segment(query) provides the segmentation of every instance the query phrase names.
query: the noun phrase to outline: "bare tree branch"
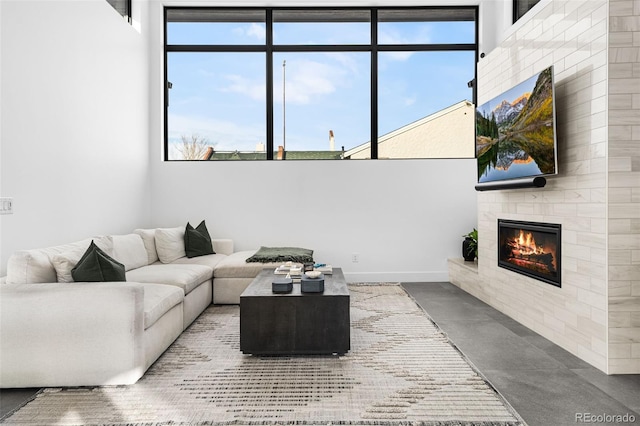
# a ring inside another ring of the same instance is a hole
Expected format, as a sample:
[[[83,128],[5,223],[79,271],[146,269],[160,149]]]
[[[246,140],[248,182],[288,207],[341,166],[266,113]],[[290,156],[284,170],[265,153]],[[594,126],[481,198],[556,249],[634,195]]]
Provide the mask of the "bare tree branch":
[[[184,160],[199,160],[203,159],[205,154],[212,145],[209,142],[207,138],[201,137],[197,134],[192,134],[191,136],[181,135],[181,142],[175,147]]]

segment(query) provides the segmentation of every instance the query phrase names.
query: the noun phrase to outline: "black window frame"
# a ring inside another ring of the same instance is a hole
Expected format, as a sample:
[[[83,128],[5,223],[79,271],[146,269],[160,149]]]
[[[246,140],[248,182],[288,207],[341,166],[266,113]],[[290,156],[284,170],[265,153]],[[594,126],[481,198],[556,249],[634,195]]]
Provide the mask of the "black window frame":
[[[131,9],[132,11],[132,0],[106,0],[119,14],[125,18],[130,25],[132,22]]]
[[[530,10],[537,4],[541,1],[539,0],[513,0],[512,3],[513,8],[512,13],[512,17],[513,19],[512,24],[514,24],[521,18]],[[521,5],[526,4],[527,9],[521,12]],[[533,1],[533,3],[530,2]]]
[[[478,41],[479,33],[478,6],[395,6],[373,7],[205,7],[165,6],[163,11],[164,49],[164,78],[163,87],[164,104],[163,157],[164,161],[199,161],[197,160],[169,160],[168,115],[170,82],[168,78],[168,53],[174,52],[266,52],[266,141],[266,161],[274,160],[274,143],[273,103],[274,99],[273,86],[273,52],[370,52],[371,58],[370,141],[377,141],[379,137],[378,132],[378,52],[414,51],[418,52],[457,51],[473,51],[475,63],[479,61]],[[168,45],[168,15],[171,10],[210,11],[265,11],[266,40],[264,45]],[[370,26],[371,36],[369,44],[313,45],[305,45],[273,44],[273,11],[294,11],[296,10],[305,11],[317,10],[334,11],[370,11]],[[378,12],[382,10],[432,10],[437,11],[458,10],[466,10],[474,15],[474,43],[402,44],[378,44]],[[477,67],[474,66],[474,78],[468,83],[472,90],[472,103],[477,104],[477,89],[475,83],[477,79]],[[378,160],[378,143],[370,143],[370,160]]]

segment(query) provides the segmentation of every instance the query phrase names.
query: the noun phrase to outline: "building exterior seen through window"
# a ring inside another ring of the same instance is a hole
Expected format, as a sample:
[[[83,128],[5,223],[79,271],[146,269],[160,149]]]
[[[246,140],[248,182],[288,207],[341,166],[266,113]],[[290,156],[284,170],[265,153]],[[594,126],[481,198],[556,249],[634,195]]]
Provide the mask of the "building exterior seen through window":
[[[477,38],[477,7],[334,8],[166,8],[165,15],[165,160],[253,160],[425,158],[474,158],[474,90]]]

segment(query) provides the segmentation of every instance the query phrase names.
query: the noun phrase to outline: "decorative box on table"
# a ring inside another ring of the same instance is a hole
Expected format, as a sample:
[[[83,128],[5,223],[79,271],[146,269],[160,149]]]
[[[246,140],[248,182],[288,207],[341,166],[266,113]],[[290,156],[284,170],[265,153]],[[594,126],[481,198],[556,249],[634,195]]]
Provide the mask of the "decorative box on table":
[[[304,274],[301,278],[301,292],[306,293],[320,293],[324,292],[324,275],[320,274],[316,277],[311,277],[307,274]]]
[[[272,285],[272,293],[288,293],[292,291],[293,287],[293,279],[286,277],[278,277],[273,280]]]

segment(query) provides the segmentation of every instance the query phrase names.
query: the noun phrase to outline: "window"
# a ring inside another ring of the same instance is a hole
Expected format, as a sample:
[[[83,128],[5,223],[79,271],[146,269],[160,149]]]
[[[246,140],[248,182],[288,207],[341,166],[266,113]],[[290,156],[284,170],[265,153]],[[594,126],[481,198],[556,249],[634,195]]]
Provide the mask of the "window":
[[[537,4],[541,0],[513,0],[513,24],[522,17],[526,13]]]
[[[472,106],[474,92],[468,83],[474,80],[477,55],[476,7],[388,8],[169,8],[165,8],[165,160],[252,160],[419,158],[474,156],[473,113],[468,111],[470,132],[465,142],[458,133],[442,132],[443,118],[452,119],[455,105]],[[464,155],[454,149],[443,150],[433,146],[455,146],[470,145]]]
[[[131,0],[107,0],[108,3],[121,15],[131,24]]]

